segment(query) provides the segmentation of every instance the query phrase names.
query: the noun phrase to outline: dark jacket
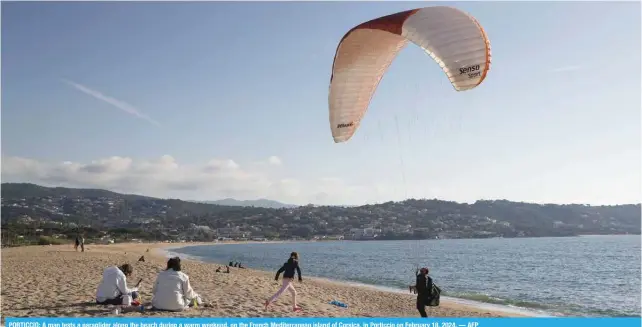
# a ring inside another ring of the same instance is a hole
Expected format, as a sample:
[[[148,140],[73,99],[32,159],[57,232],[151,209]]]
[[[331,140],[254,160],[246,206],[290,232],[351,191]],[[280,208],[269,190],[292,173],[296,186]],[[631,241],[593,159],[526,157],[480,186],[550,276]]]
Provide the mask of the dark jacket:
[[[416,278],[416,288],[418,296],[425,296],[430,297],[432,294],[433,286],[433,282],[431,277],[427,275],[422,274],[418,274]]]
[[[294,258],[290,258],[277,272],[274,280],[278,280],[280,274],[283,273],[283,277],[286,278],[294,278],[295,273],[295,269],[297,273],[299,281],[303,280],[302,279],[301,275],[301,271],[298,265],[298,261],[293,259]]]

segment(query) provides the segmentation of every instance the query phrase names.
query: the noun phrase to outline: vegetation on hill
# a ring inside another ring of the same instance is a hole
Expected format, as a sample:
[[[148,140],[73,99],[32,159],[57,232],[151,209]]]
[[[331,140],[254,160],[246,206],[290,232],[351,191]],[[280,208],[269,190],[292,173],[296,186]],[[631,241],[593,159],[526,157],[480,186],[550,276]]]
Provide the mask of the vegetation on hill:
[[[640,234],[641,224],[640,204],[606,206],[538,204],[495,200],[484,200],[469,204],[438,200],[414,199],[403,201],[353,207],[323,206],[306,206],[276,209],[255,207],[225,206],[172,199],[161,199],[137,195],[123,194],[97,189],[52,188],[22,183],[3,183],[2,188],[2,221],[3,243],[33,242],[43,236],[67,240],[82,232],[88,240],[101,241],[149,240],[162,241],[200,240],[205,241],[219,238],[252,239],[341,239],[370,240],[393,239],[458,238],[571,236],[585,234]]]

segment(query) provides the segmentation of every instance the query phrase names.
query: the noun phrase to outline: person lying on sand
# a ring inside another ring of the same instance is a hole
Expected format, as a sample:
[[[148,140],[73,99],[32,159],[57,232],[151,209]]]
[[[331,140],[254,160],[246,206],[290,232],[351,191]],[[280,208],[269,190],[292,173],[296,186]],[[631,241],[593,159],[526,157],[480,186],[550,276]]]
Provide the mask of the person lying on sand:
[[[279,275],[283,272],[283,280],[281,288],[269,299],[265,301],[265,309],[267,310],[268,306],[276,300],[286,289],[292,294],[293,300],[293,308],[294,312],[302,310],[297,304],[297,293],[292,283],[294,279],[295,271],[297,272],[299,282],[302,282],[301,272],[300,268],[298,264],[298,252],[292,252],[288,260],[277,272],[275,278],[278,282]]]
[[[96,298],[97,304],[108,305],[120,305],[127,302],[137,305],[138,293],[138,288],[140,285],[140,280],[136,287],[130,289],[127,286],[127,277],[131,277],[133,273],[133,267],[128,264],[123,264],[121,267],[113,266],[104,269],[102,279],[97,289]]]
[[[222,267],[218,266],[215,272],[218,273],[230,273],[230,271],[229,266],[226,266],[226,271],[222,271]]]
[[[202,303],[200,296],[192,289],[188,276],[181,271],[181,262],[179,257],[175,257],[168,260],[166,270],[160,272],[157,277],[152,293],[153,293],[152,304],[153,308],[157,310],[174,311],[182,311],[189,307],[195,300],[198,305]]]

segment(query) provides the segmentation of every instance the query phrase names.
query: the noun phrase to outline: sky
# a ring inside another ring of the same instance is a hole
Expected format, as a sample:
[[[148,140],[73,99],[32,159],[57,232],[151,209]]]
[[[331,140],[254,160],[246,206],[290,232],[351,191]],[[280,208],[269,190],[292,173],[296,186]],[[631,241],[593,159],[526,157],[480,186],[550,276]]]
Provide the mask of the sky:
[[[606,204],[639,203],[641,192],[641,35],[640,2],[440,2],[470,12],[485,29],[492,45],[492,65],[485,82],[474,90],[456,93],[437,64],[417,46],[410,44],[396,58],[380,84],[358,131],[349,142],[334,144],[328,120],[328,90],[334,52],[342,36],[357,24],[390,13],[437,4],[424,2],[147,2],[41,2],[2,2],[2,77],[1,120],[2,182],[29,182],[50,186],[106,188],[114,191],[195,200],[268,198],[291,204],[365,204],[412,198],[436,198],[470,203],[480,199],[505,199],[524,202]]]

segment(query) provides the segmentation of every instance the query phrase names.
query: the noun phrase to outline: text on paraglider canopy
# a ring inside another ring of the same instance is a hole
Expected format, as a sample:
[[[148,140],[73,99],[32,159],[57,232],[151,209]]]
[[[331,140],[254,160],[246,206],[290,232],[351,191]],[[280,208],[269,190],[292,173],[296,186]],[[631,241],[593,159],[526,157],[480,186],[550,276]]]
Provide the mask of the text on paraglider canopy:
[[[342,123],[337,125],[337,128],[344,128],[353,126],[355,124],[352,122],[348,123]]]
[[[477,65],[467,66],[469,67],[464,67],[459,69],[460,75],[465,74],[467,74],[469,79],[470,78],[479,77],[481,74],[480,70],[480,66],[478,63]]]

